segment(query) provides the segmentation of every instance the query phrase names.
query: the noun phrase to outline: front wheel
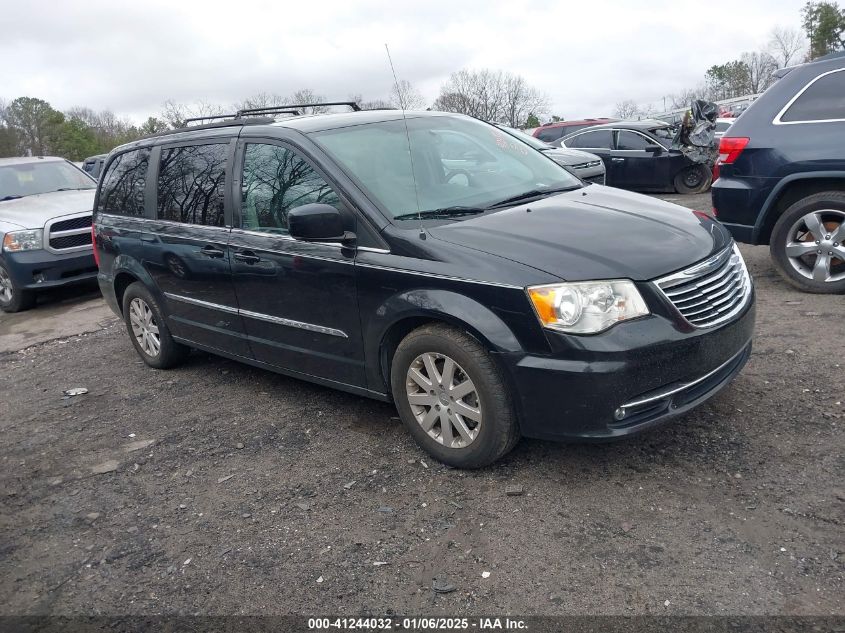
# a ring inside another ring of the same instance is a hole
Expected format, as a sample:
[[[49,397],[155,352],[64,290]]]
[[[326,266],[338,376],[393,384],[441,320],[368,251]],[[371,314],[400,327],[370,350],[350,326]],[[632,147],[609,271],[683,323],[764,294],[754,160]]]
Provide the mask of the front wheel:
[[[399,345],[392,361],[391,378],[392,393],[401,419],[419,445],[436,459],[448,465],[460,468],[479,468],[493,463],[512,449],[519,439],[518,426],[508,392],[500,373],[488,353],[473,337],[462,331],[443,325],[428,325],[411,332]]]
[[[710,187],[712,179],[712,172],[704,165],[698,164],[687,167],[677,174],[674,179],[674,186],[677,192],[681,194],[692,194],[703,193]]]
[[[774,226],[770,241],[770,251],[773,261],[781,274],[789,283],[802,290],[813,293],[845,293],[845,192],[830,191],[811,195],[795,203],[784,212]]]
[[[0,264],[0,310],[9,313],[19,312],[32,308],[35,304],[36,300],[36,296],[33,291],[21,289],[14,282],[11,276],[1,261]]]

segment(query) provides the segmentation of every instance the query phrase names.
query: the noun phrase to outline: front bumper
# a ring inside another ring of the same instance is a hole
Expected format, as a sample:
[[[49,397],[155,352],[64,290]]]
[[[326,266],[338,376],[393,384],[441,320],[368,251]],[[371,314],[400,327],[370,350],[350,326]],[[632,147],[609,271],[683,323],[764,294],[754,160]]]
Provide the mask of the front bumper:
[[[737,375],[750,355],[755,315],[753,294],[745,309],[730,323],[711,329],[684,329],[669,316],[658,314],[619,325],[600,335],[575,337],[548,333],[554,347],[556,337],[558,351],[549,356],[527,355],[503,355],[502,359],[513,379],[522,433],[526,437],[561,440],[570,439],[606,440],[626,436],[663,423],[688,411],[714,395]],[[618,419],[622,407],[625,415]]]
[[[10,275],[16,286],[23,289],[39,289],[59,286],[82,282],[97,278],[97,269],[92,250],[62,254],[57,254],[41,249],[28,251],[15,252],[3,251],[2,258]]]

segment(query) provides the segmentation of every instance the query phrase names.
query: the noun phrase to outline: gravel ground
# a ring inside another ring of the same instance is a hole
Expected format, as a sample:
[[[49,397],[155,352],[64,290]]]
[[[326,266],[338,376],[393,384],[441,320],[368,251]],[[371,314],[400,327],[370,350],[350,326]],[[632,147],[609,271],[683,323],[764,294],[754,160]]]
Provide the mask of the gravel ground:
[[[732,386],[689,415],[654,432],[614,444],[584,445],[523,441],[504,461],[484,471],[460,472],[436,464],[415,447],[390,406],[315,386],[197,352],[177,371],[154,371],[141,364],[119,322],[107,318],[97,331],[0,354],[0,460],[0,599],[3,614],[386,614],[772,614],[845,614],[845,483],[845,418],[841,296],[814,296],[793,291],[773,271],[765,247],[743,247],[758,289],[758,321],[753,358]],[[63,399],[63,388],[87,386],[89,394]],[[689,197],[683,203],[708,210],[707,197]],[[432,579],[454,592],[435,594]],[[508,486],[522,486],[522,495],[506,495]]]

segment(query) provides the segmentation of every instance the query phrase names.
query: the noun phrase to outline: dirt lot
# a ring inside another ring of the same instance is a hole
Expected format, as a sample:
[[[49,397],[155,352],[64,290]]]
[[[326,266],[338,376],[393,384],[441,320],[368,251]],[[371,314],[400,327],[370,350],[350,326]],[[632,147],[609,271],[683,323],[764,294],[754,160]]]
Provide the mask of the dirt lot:
[[[279,614],[283,613],[542,614],[845,614],[845,457],[845,376],[841,296],[814,296],[793,291],[772,270],[765,247],[744,248],[758,291],[758,324],[753,358],[732,386],[687,417],[650,434],[611,445],[562,445],[525,440],[498,466],[479,472],[457,472],[434,463],[416,448],[388,406],[197,353],[178,371],[154,371],[141,364],[119,322],[95,310],[97,326],[87,333],[0,354],[0,430],[3,436],[0,502],[0,599],[3,614]],[[36,329],[59,319],[47,304],[28,316]],[[5,342],[17,320],[1,317],[0,334]],[[707,196],[675,200],[708,210]],[[431,590],[434,577],[456,590],[442,595]],[[89,394],[65,399],[62,389],[84,386]],[[523,496],[506,496],[506,485],[523,485]]]

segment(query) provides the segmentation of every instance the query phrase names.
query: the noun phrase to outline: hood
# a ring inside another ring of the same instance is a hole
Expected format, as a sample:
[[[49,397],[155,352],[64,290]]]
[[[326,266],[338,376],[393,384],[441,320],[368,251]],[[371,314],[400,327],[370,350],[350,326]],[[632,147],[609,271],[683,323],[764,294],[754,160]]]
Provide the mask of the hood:
[[[626,191],[598,185],[586,187],[501,211],[428,229],[435,238],[519,262],[569,281],[624,278],[640,281],[650,280],[684,268],[729,245],[732,239],[721,225],[706,217],[701,217],[684,207]]]
[[[42,228],[48,220],[61,216],[93,210],[95,189],[88,190],[55,192],[26,196],[21,198],[0,202],[0,221],[13,223],[29,229]]]
[[[601,160],[599,156],[586,152],[578,150],[566,148],[552,147],[543,151],[543,153],[550,157],[561,165],[570,166]]]

